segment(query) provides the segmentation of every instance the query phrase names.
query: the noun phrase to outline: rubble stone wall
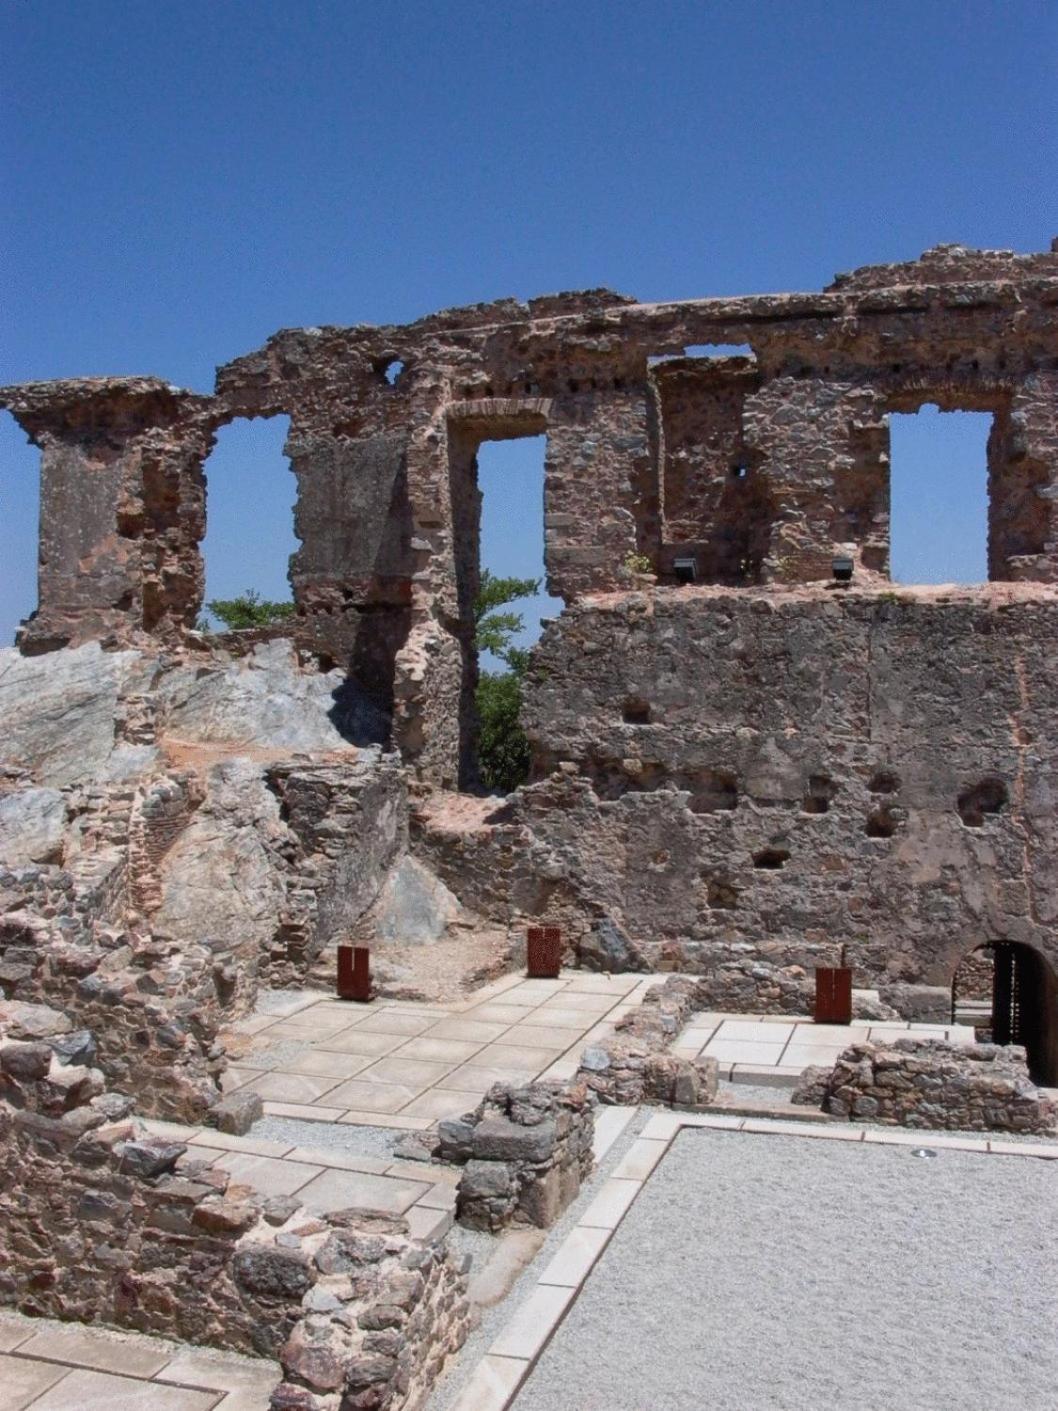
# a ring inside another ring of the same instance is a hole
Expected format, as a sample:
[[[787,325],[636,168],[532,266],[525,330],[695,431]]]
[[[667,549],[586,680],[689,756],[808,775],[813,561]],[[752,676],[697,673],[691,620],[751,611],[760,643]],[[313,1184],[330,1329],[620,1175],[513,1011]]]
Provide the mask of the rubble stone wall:
[[[832,1069],[817,1067],[807,1069],[792,1097],[793,1102],[818,1107],[835,1116],[887,1125],[967,1131],[994,1130],[1021,1133],[1050,1133],[1058,1130],[1058,1104],[1030,1081],[1023,1047],[985,1044],[964,1046],[929,1039],[901,1038],[891,1045],[853,1044],[841,1053]]]
[[[301,1411],[337,1411],[338,1403],[382,1411],[408,1411],[421,1405],[444,1360],[465,1338],[468,1320],[463,1264],[442,1245],[410,1241],[405,1222],[354,1210],[314,1217],[288,1198],[262,1199],[227,1173],[194,1159],[194,1150],[149,1133],[127,1114],[130,1103],[104,1090],[103,1073],[81,1061],[56,1011],[25,1005],[0,1022],[0,1301],[28,1313],[126,1327],[210,1346],[279,1357],[285,1374],[271,1405]]]
[[[435,1155],[441,1160],[464,1165],[457,1192],[457,1219],[468,1227],[496,1232],[512,1226],[550,1227],[575,1196],[593,1167],[594,1099],[583,1083],[534,1082],[523,1086],[495,1083],[478,1107],[461,1118],[446,1119],[439,1124]]]
[[[600,596],[574,605],[546,629],[530,668],[525,716],[540,780],[516,794],[510,810],[544,848],[587,918],[605,908],[654,967],[710,974],[739,960],[781,967],[837,964],[843,944],[859,985],[917,984],[948,986],[963,955],[993,940],[1021,941],[1058,966],[1058,824],[1053,803],[1058,776],[1056,741],[1058,597],[1053,589],[995,585],[979,589],[809,592],[693,588]]]
[[[718,1064],[715,1058],[684,1059],[667,1051],[691,1015],[704,1007],[700,984],[687,976],[671,976],[663,985],[648,992],[641,1004],[619,1022],[612,1037],[583,1049],[577,1076],[603,1103],[633,1106],[649,1102],[691,1111],[707,1106],[714,1100],[718,1089]]]

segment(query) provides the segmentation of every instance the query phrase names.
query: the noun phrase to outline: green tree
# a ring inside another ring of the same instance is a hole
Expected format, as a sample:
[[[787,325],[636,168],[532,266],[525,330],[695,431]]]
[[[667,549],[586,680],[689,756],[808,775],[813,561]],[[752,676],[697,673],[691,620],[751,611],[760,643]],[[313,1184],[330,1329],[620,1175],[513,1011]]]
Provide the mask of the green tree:
[[[205,606],[211,616],[220,620],[228,630],[235,630],[274,625],[290,618],[295,612],[294,602],[282,602],[263,599],[257,590],[248,589],[232,600],[211,600]],[[209,630],[207,625],[199,623],[201,630]]]
[[[479,652],[488,651],[506,665],[507,670],[499,672],[481,671],[475,700],[480,724],[478,743],[479,768],[483,784],[490,790],[508,793],[528,778],[530,759],[529,743],[521,724],[522,682],[529,660],[529,652],[512,644],[514,636],[523,630],[524,622],[521,613],[501,610],[511,603],[536,594],[540,587],[540,579],[498,578],[485,569],[481,575],[478,595],[475,601],[476,644]]]

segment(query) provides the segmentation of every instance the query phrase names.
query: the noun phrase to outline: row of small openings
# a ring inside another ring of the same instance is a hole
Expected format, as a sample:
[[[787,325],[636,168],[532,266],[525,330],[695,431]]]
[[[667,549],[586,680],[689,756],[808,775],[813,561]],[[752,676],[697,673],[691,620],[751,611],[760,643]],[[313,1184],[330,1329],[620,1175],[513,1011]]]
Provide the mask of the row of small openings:
[[[960,793],[956,809],[966,827],[982,828],[986,817],[1002,812],[1009,800],[1008,789],[1001,779],[990,776]],[[708,770],[699,772],[704,785],[699,787],[699,792],[710,795],[710,807],[695,811],[710,811],[719,808],[734,809],[738,802],[737,779],[731,772]],[[839,790],[838,785],[826,774],[818,773],[810,776],[801,805],[801,812],[812,815],[826,814]],[[893,836],[906,817],[906,811],[894,801],[887,799],[873,808],[866,822],[865,831],[869,837],[885,838]],[[868,792],[878,795],[896,795],[900,788],[900,778],[893,770],[881,769],[873,773],[868,783]],[[650,704],[640,697],[628,697],[624,702],[622,714],[625,724],[648,725],[652,717]],[[781,867],[790,854],[776,861],[774,850],[766,850],[753,863],[760,868]]]

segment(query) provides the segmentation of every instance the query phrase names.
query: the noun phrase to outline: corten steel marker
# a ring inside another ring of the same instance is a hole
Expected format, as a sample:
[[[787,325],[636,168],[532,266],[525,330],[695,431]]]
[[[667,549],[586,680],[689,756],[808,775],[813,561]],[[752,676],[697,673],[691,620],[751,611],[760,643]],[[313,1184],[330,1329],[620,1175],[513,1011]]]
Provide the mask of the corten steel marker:
[[[532,978],[557,978],[561,967],[562,942],[560,928],[556,926],[528,927],[527,934],[527,977]]]
[[[339,945],[337,949],[337,993],[339,998],[360,1002],[367,1002],[371,999],[370,954],[369,948]]]
[[[843,1025],[851,1024],[852,1015],[852,971],[850,967],[816,967],[815,972],[816,991],[813,1022]]]

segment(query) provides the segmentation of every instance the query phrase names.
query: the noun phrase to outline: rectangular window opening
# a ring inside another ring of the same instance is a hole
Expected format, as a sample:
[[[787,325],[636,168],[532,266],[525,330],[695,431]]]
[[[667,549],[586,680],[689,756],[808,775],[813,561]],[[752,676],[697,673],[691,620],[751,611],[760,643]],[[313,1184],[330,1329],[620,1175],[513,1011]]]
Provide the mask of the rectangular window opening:
[[[987,446],[992,423],[991,413],[940,410],[928,403],[912,414],[892,414],[890,418],[890,556],[892,581],[910,584],[974,584],[988,581],[988,530],[989,508]]]
[[[522,680],[528,652],[540,637],[543,618],[559,614],[563,602],[546,594],[544,559],[544,468],[546,436],[483,441],[476,450],[476,485],[479,509],[477,540],[479,583],[519,580],[511,600],[485,603],[480,593],[475,607],[476,629],[475,737],[468,752],[470,764],[465,780],[491,793],[506,794],[528,778],[531,752],[520,722]],[[517,594],[518,587],[532,587],[525,595]]]
[[[290,428],[288,415],[254,419],[239,418],[220,428],[204,468],[207,480],[207,531],[201,546],[206,570],[205,602],[227,602],[228,623],[206,605],[202,617],[212,630],[223,631],[229,625],[265,625],[269,604],[282,604],[275,612],[293,612],[289,575],[290,559],[300,546],[294,532],[295,481],[283,449]]]

